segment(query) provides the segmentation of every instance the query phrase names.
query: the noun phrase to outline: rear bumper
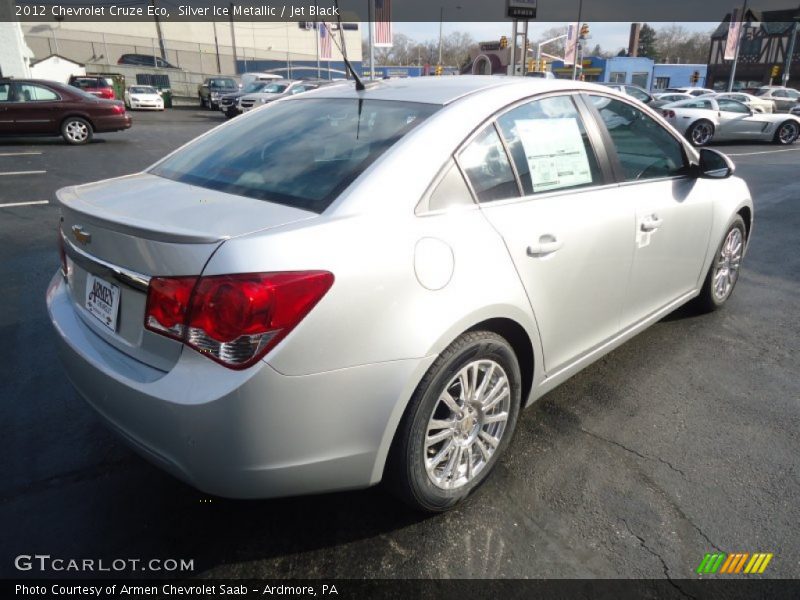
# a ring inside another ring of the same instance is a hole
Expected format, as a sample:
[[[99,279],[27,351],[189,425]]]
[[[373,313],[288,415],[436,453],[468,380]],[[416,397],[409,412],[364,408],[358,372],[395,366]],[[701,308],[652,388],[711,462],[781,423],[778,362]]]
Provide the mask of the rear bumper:
[[[136,361],[107,344],[84,324],[72,304],[60,272],[52,280],[47,293],[48,312],[57,333],[59,353],[69,378],[81,396],[139,453],[179,478],[208,493],[233,498],[263,498],[367,487],[379,481],[392,433],[419,375],[433,359],[393,361],[304,376],[284,376],[264,362],[244,371],[230,371],[187,348],[171,371],[164,373]]]
[[[96,117],[92,119],[94,126],[95,132],[108,132],[129,129],[132,125],[132,117],[126,113],[123,115],[113,115]]]

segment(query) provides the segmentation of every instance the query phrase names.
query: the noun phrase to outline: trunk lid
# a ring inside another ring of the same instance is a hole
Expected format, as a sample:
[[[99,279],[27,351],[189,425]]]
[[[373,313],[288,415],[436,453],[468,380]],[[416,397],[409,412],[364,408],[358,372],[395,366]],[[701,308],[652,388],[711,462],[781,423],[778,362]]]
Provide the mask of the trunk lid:
[[[56,194],[62,211],[61,232],[68,260],[67,283],[77,312],[91,329],[112,345],[141,362],[165,371],[170,369],[180,355],[182,344],[144,329],[147,281],[153,276],[199,276],[212,253],[227,239],[316,217],[312,212],[189,185],[145,173],[60,190]],[[96,305],[90,310],[88,297],[97,286],[97,277],[115,291],[110,309],[116,316],[115,322],[98,318]]]

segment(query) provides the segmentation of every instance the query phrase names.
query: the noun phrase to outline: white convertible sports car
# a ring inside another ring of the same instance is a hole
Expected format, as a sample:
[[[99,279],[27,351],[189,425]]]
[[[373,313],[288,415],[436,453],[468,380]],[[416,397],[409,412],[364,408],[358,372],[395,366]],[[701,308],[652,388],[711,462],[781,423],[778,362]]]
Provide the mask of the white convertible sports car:
[[[793,144],[800,135],[800,118],[786,113],[780,114],[756,113],[741,102],[729,99],[706,96],[661,106],[661,111],[666,120],[685,136],[694,146],[704,146],[712,141],[733,140],[755,140],[770,141],[786,145]]]

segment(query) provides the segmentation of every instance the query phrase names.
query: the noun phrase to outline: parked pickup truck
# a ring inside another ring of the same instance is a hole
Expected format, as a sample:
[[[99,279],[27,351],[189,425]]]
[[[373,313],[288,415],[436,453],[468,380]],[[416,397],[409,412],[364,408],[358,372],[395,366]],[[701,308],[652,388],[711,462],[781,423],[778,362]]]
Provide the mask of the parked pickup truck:
[[[219,101],[221,96],[235,92],[239,90],[239,86],[235,79],[227,77],[210,77],[198,86],[198,95],[201,106],[214,110],[219,109]]]

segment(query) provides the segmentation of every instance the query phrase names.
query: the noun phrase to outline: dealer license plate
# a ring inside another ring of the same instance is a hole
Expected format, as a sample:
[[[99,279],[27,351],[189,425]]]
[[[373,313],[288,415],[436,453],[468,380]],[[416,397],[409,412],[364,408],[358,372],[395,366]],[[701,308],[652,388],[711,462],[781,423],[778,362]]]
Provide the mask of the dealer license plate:
[[[120,300],[120,291],[119,287],[91,274],[87,274],[86,297],[85,307],[91,314],[112,331],[116,331]]]

